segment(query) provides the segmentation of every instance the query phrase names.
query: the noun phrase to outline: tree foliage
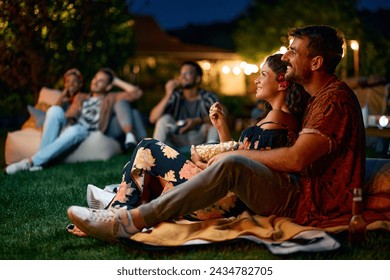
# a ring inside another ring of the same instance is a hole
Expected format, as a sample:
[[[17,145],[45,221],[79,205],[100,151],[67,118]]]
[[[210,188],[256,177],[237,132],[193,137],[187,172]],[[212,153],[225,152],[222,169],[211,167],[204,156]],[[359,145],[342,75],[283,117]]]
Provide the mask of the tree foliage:
[[[300,1],[286,0],[253,0],[252,5],[239,23],[239,27],[233,36],[238,52],[249,60],[256,62],[263,60],[265,56],[280,49],[281,46],[288,46],[288,30],[292,27],[301,27],[307,25],[317,24],[333,26],[342,32],[347,40],[358,40],[360,45],[359,54],[360,76],[380,75],[390,79],[390,35],[388,30],[390,10],[381,10],[374,12],[357,10],[358,0],[304,0]],[[347,46],[348,58],[343,60],[342,64],[348,75],[353,75],[352,50]]]
[[[352,0],[304,0],[300,1],[292,0],[254,0],[246,15],[239,24],[239,28],[234,37],[239,52],[248,58],[254,61],[258,61],[271,52],[278,50],[282,46],[287,47],[289,43],[287,35],[288,31],[291,27],[298,27],[315,24],[330,25],[341,30],[348,37],[355,39],[361,35],[360,21],[356,14],[356,1]]]
[[[132,24],[131,18],[124,0],[71,0],[57,1],[23,0],[18,1],[0,0],[0,85],[3,89],[0,96],[2,100],[8,95],[17,93],[24,101],[31,92],[37,93],[42,86],[55,86],[67,69],[77,67],[82,71],[87,81],[91,78],[95,71],[101,67],[109,67],[118,71],[134,52],[134,38],[131,26]]]

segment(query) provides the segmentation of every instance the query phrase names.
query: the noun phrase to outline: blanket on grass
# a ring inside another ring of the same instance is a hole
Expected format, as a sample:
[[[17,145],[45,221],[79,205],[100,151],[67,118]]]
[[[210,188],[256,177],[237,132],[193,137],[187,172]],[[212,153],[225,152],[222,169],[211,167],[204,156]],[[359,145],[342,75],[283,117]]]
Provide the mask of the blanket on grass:
[[[163,222],[152,228],[132,236],[130,240],[121,239],[121,242],[128,246],[139,245],[144,245],[143,248],[153,249],[157,249],[181,246],[209,244],[244,239],[249,240],[259,244],[263,244],[274,254],[288,254],[298,252],[316,252],[334,250],[340,247],[340,243],[329,234],[348,230],[348,224],[350,219],[350,215],[346,215],[333,220],[327,221],[315,227],[298,225],[290,218],[272,216],[266,217],[251,214],[247,212],[243,212],[242,214],[236,217],[195,222],[184,220],[179,220],[168,222]],[[390,212],[383,212],[379,213],[371,211],[365,211],[364,214],[367,224],[367,230],[383,230],[390,231]]]

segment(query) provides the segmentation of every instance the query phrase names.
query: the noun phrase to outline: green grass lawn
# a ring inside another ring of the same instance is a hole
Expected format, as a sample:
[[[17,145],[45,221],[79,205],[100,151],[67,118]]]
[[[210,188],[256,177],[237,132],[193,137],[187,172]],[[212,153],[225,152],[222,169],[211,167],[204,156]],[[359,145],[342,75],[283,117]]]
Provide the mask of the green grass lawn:
[[[120,181],[122,167],[129,157],[125,155],[119,155],[107,161],[103,161],[56,165],[38,172],[23,172],[10,176],[0,174],[0,260],[78,260],[85,259],[90,260],[123,259],[170,260],[174,259],[191,260],[207,259],[211,260],[260,259],[280,260],[287,259],[304,259],[323,260],[346,259],[389,259],[390,237],[390,232],[369,232],[369,242],[365,248],[357,248],[349,246],[344,233],[335,236],[343,245],[336,251],[317,253],[300,253],[287,256],[277,256],[270,253],[265,247],[246,241],[195,247],[189,247],[157,251],[149,251],[126,247],[122,245],[113,245],[91,238],[77,238],[68,233],[65,228],[69,221],[66,214],[67,208],[71,205],[81,205],[86,206],[86,186],[90,183],[100,187]]]

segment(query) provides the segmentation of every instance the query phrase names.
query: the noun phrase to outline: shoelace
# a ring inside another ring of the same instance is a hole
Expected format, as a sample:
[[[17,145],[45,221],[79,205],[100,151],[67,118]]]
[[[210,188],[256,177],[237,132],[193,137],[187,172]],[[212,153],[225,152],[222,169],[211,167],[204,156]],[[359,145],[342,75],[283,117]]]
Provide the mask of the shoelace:
[[[103,222],[110,222],[117,217],[113,210],[93,210],[95,209],[91,210],[91,219],[96,221]]]

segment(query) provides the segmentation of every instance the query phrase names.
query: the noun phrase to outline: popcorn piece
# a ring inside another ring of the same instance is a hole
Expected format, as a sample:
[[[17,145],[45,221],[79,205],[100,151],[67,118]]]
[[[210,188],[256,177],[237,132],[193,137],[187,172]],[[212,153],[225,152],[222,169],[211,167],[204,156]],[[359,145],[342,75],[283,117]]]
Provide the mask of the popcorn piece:
[[[238,143],[235,141],[229,141],[227,142],[222,142],[218,144],[206,144],[198,145],[195,147],[196,151],[203,161],[206,162],[214,156],[220,153],[226,152],[227,151],[236,150],[238,147]]]

